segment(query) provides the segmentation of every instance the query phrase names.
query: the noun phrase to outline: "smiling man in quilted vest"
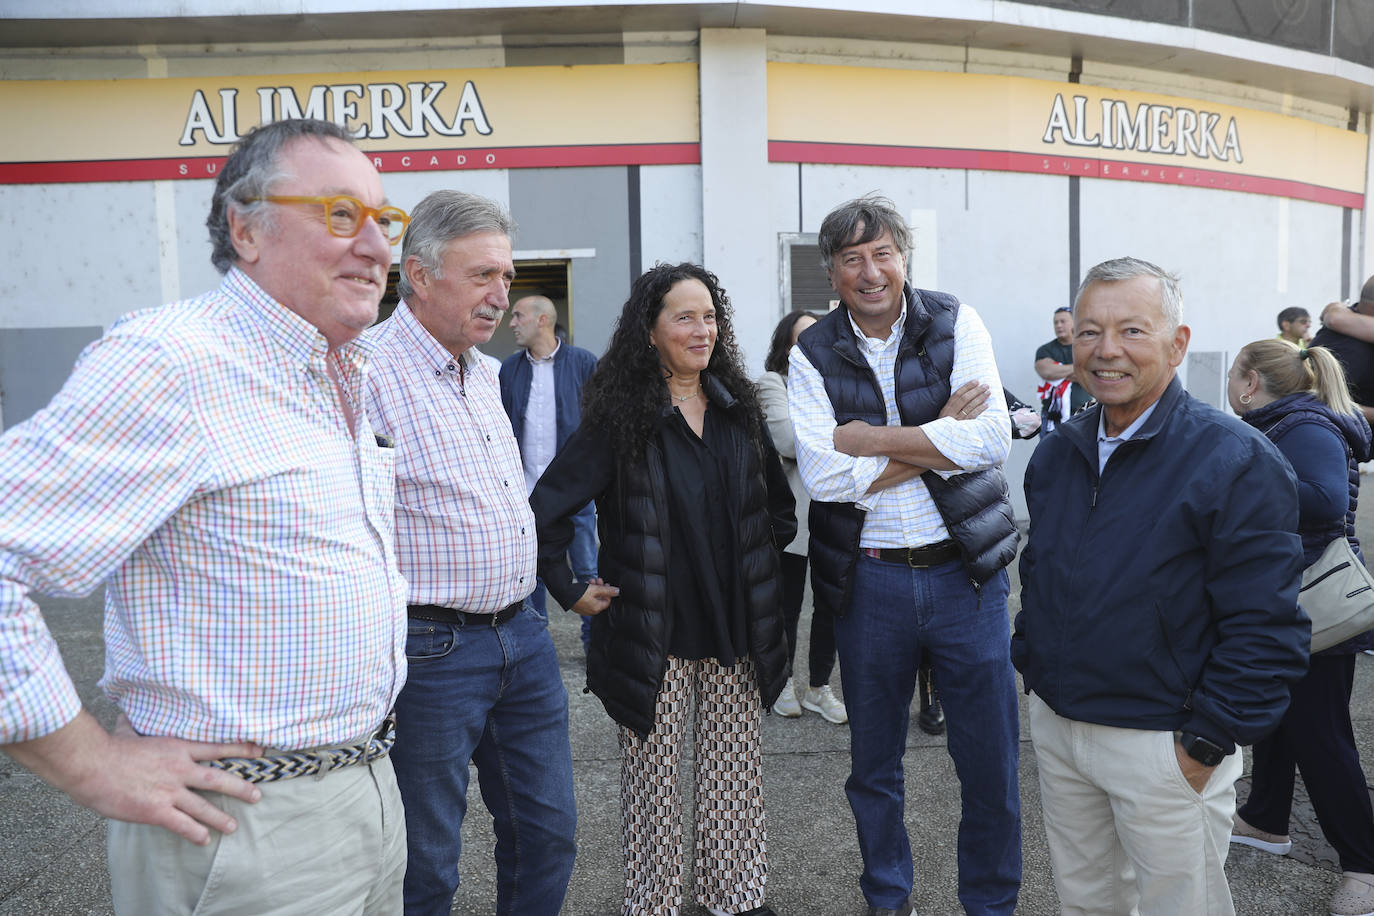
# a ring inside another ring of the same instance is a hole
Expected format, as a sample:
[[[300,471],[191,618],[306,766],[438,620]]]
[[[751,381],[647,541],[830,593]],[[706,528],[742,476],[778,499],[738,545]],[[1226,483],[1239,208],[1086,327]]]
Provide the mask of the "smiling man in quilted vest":
[[[950,294],[914,289],[906,282],[905,261],[911,234],[890,200],[868,196],[839,206],[822,223],[819,239],[822,260],[842,304],[802,334],[790,357],[789,394],[800,472],[810,495],[812,581],[817,607],[834,613],[836,641],[851,729],[851,774],[846,784],[864,863],[860,885],[872,916],[904,916],[912,911],[913,864],[906,830],[902,760],[921,651],[930,656],[948,718],[948,747],[960,776],[964,804],[959,836],[959,899],[969,914],[1009,914],[1015,906],[1021,875],[1017,704],[1010,658],[1006,567],[1016,552],[1016,535],[1001,465],[1010,450],[1010,424],[988,332],[975,311]]]

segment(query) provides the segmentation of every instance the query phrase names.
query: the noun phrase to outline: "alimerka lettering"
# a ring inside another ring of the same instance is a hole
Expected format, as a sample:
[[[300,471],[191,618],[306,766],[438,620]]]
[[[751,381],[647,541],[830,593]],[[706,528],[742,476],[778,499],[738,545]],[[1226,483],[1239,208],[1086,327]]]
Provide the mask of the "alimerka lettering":
[[[303,106],[292,86],[258,87],[258,123],[265,124],[284,119],[306,117],[332,121],[347,129],[359,120],[359,104],[367,102],[365,119],[350,130],[353,138],[380,139],[391,137],[464,136],[468,126],[483,136],[493,132],[473,81],[465,82],[451,118],[446,120],[440,112],[441,96],[449,85],[443,81],[423,82],[315,85],[310,90]],[[212,102],[200,88],[193,93],[179,145],[194,146],[201,138],[209,144],[226,145],[239,141],[238,89],[218,89],[218,103]]]
[[[1243,158],[1236,118],[1230,117],[1220,143],[1216,134],[1223,118],[1220,114],[1183,107],[1142,103],[1133,108],[1123,100],[1100,98],[1101,126],[1090,134],[1087,115],[1088,97],[1074,95],[1072,111],[1067,108],[1062,94],[1057,92],[1042,141],[1050,145],[1059,140],[1073,146],[1131,150],[1144,153],[1167,154],[1241,163]]]

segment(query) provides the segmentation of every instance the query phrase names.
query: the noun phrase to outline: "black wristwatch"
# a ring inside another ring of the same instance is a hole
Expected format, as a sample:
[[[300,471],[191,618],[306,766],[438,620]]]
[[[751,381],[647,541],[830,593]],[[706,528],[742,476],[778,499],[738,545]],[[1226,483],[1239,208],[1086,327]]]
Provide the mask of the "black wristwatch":
[[[1184,731],[1178,734],[1178,741],[1186,753],[1195,760],[1207,767],[1215,767],[1225,758],[1226,754],[1222,747],[1207,739],[1192,733]]]

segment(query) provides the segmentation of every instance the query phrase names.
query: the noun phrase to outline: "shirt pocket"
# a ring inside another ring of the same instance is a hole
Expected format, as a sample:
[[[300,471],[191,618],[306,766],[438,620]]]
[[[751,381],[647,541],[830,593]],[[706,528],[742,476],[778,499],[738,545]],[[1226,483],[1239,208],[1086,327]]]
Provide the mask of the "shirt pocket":
[[[394,536],[395,498],[395,449],[364,442],[360,449],[360,469],[364,499],[369,519],[390,544]]]

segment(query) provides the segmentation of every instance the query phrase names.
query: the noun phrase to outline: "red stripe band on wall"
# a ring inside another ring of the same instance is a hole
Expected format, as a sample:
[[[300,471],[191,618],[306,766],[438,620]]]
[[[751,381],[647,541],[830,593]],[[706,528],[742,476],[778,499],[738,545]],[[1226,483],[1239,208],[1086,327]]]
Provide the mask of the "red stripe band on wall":
[[[696,143],[610,145],[427,150],[395,152],[365,152],[382,172],[442,171],[474,169],[689,164],[700,163],[700,145]],[[196,179],[215,178],[225,157],[187,157],[147,159],[49,162],[0,163],[0,184],[20,184]]]
[[[1297,181],[1231,173],[1185,166],[999,151],[780,141],[769,141],[769,159],[773,162],[784,162],[988,170],[1103,178],[1211,188],[1293,198],[1355,209],[1363,209],[1364,199],[1361,194]]]

